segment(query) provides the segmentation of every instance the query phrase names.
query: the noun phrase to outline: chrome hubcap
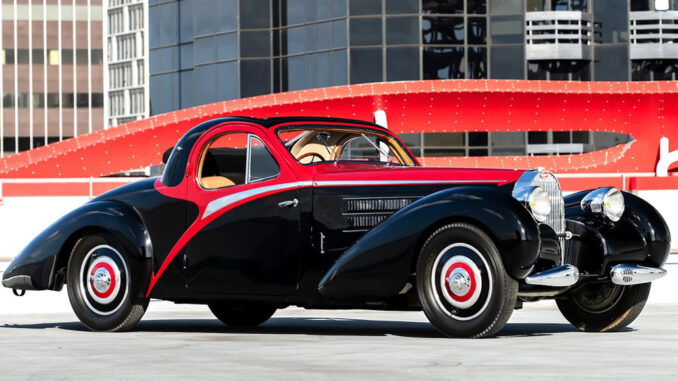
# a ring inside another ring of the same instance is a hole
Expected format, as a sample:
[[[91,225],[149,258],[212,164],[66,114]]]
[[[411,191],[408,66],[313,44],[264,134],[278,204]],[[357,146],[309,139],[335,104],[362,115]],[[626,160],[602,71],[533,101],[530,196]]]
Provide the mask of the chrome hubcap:
[[[127,293],[128,287],[128,274],[126,265],[122,256],[116,249],[108,245],[100,245],[90,250],[83,260],[80,272],[80,289],[82,298],[89,309],[99,315],[110,315],[117,311],[122,305]]]
[[[465,270],[460,268],[455,268],[452,272],[446,279],[448,286],[453,294],[460,296],[466,295],[469,291],[471,287],[471,279],[469,274]]]
[[[99,293],[105,293],[110,288],[111,282],[111,275],[107,270],[103,268],[98,268],[95,272],[90,278],[93,285],[95,291]]]

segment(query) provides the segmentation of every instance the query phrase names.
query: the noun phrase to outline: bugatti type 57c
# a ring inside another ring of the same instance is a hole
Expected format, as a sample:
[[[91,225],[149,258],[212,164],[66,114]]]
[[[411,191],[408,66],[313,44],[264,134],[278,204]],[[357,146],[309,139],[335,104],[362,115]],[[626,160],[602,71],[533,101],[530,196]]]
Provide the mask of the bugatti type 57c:
[[[162,177],[138,181],[103,194],[60,219],[36,238],[15,258],[3,276],[2,285],[17,290],[61,290],[66,283],[71,304],[78,318],[91,330],[112,331],[130,329],[142,318],[151,297],[177,302],[207,304],[217,318],[229,326],[253,326],[265,322],[277,309],[289,306],[329,309],[423,310],[433,325],[447,336],[480,337],[495,335],[523,303],[552,297],[566,319],[583,331],[612,331],[625,327],[641,313],[650,291],[650,282],[666,274],[662,268],[670,250],[670,233],[660,213],[641,198],[609,186],[563,196],[557,178],[547,170],[437,168],[421,167],[412,153],[387,129],[366,122],[308,117],[260,119],[229,117],[204,122],[186,133],[168,155]]]

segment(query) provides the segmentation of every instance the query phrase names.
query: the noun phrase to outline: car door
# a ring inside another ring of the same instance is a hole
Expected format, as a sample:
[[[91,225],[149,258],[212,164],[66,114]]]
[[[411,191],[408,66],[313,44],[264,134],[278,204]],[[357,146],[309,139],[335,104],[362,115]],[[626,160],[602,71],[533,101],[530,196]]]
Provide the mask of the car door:
[[[191,292],[238,295],[288,295],[296,290],[299,276],[300,242],[300,232],[299,191],[295,176],[282,160],[276,160],[265,142],[265,136],[249,131],[229,131],[217,134],[203,145],[201,153],[197,159],[194,184],[190,186],[189,198],[205,200],[206,206],[201,219],[213,219],[188,242],[186,255],[187,285]]]

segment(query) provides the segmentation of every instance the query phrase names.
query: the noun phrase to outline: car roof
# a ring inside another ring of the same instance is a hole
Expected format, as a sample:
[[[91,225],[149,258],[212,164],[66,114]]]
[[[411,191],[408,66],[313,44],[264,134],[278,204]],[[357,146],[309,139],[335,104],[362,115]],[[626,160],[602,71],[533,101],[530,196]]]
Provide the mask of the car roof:
[[[306,123],[310,122],[327,123],[343,123],[359,125],[384,130],[384,127],[378,125],[367,121],[350,119],[325,117],[293,116],[280,117],[262,118],[257,118],[238,116],[231,116],[227,117],[216,118],[209,121],[211,126],[222,123],[238,121],[256,123],[266,128],[270,128],[289,123],[300,122]]]

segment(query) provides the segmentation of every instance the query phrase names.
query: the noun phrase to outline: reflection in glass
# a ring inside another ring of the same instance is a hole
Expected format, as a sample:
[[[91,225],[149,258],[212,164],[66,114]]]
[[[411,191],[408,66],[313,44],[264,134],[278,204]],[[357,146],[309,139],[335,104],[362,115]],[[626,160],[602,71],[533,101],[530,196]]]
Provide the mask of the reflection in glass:
[[[463,47],[448,47],[444,48],[434,47],[424,47],[423,52],[423,71],[424,79],[460,79],[464,78],[464,51]]]
[[[350,62],[351,71],[350,76],[352,84],[374,82],[381,82],[383,73],[382,68],[382,48],[370,48],[368,49],[354,49],[351,51]]]
[[[216,36],[217,52],[217,60],[226,60],[233,59],[237,58],[237,33],[229,33]]]
[[[386,43],[389,45],[404,44],[419,44],[419,24],[418,17],[388,17],[386,23],[386,33],[387,39]]]
[[[463,0],[422,0],[422,12],[426,14],[446,14],[463,13],[464,7]]]
[[[382,13],[382,0],[350,0],[350,16],[359,15],[377,15]]]
[[[435,45],[438,44],[464,44],[464,21],[463,17],[424,17],[422,20],[423,43]]]
[[[476,79],[480,79],[487,78],[487,49],[483,47],[469,47],[468,52],[468,66],[469,78]]]
[[[486,12],[486,4],[487,0],[467,0],[467,13],[474,14],[485,14]]]
[[[419,47],[389,47],[387,50],[387,59],[386,63],[387,67],[387,81],[418,80],[419,78]]]
[[[397,14],[418,13],[419,1],[417,0],[386,0],[386,14]]]
[[[497,44],[502,44],[523,43],[524,38],[523,25],[523,15],[519,16],[496,16],[490,18],[490,27],[492,43]]]
[[[629,26],[628,16],[628,12],[610,12],[609,9],[614,9],[619,7],[619,0],[596,0],[593,4],[593,12],[596,16],[596,24],[600,24],[599,25],[601,43],[623,43],[628,41],[628,30]]]
[[[598,46],[594,48],[595,59],[594,64],[594,68],[595,76],[594,80],[599,81],[628,81],[628,46],[626,45],[611,46]]]
[[[244,32],[240,32],[240,53],[241,57],[265,57],[270,56],[270,31],[250,31]]]
[[[240,0],[239,4],[240,28],[246,29],[270,28],[270,22],[271,0]],[[209,11],[213,11],[211,8]]]
[[[524,49],[523,45],[514,45],[512,46],[495,46],[491,47],[490,61],[490,77],[496,79],[524,79]]]
[[[468,34],[467,36],[468,40],[468,44],[486,44],[487,40],[486,35],[486,18],[482,17],[468,17]]]
[[[353,18],[350,22],[350,42],[352,46],[369,45],[382,45],[382,18]]]
[[[240,66],[240,77],[241,97],[247,97],[271,93],[271,64],[270,60],[242,60]]]

